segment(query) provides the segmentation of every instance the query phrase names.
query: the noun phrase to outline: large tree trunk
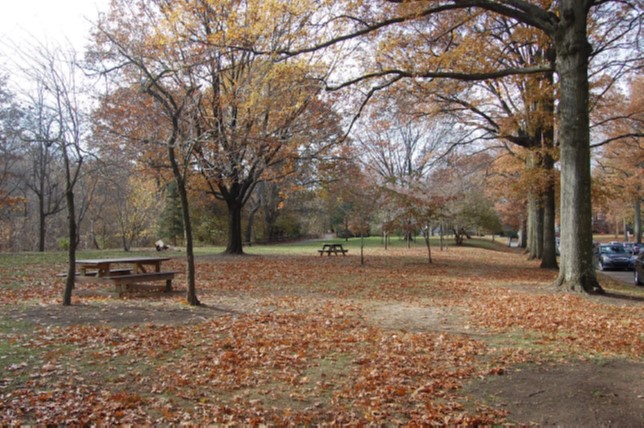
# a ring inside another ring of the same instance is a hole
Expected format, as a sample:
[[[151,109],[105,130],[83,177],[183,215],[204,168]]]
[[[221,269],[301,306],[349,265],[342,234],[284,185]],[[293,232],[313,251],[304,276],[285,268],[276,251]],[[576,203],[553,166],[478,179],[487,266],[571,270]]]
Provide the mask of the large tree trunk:
[[[242,234],[242,209],[243,205],[236,199],[232,199],[226,200],[228,209],[228,243],[225,252],[226,254],[239,255],[243,255]]]
[[[540,267],[546,269],[558,269],[556,257],[555,220],[556,215],[555,204],[555,186],[553,174],[554,170],[553,168],[554,162],[550,155],[545,155],[543,162],[546,169],[549,175],[547,188],[543,196],[543,248]]]
[[[543,202],[543,195],[540,196],[542,197],[537,200],[536,223],[536,241],[535,245],[536,251],[536,259],[541,259],[543,255],[544,231],[544,208],[542,204]]]
[[[464,228],[460,227],[453,227],[453,229],[455,240],[455,244],[459,246],[463,245],[465,237],[466,232],[465,232]]]
[[[432,258],[431,249],[430,238],[431,226],[428,226],[425,232],[424,233],[424,237],[427,250],[428,254],[428,263],[432,265]]]
[[[634,203],[634,241],[638,244],[642,244],[642,238],[641,215],[641,201],[638,196]]]
[[[531,192],[528,197],[528,236],[527,251],[529,260],[533,260],[540,259],[542,254],[543,240],[543,210],[541,198],[537,193]]]
[[[546,269],[558,269],[556,247],[555,225],[556,219],[556,214],[555,173],[553,153],[555,147],[554,114],[555,116],[554,87],[554,73],[547,73],[545,76],[545,87],[548,88],[547,96],[543,98],[540,104],[541,108],[552,120],[543,122],[543,125],[541,141],[542,151],[541,163],[547,178],[547,183],[542,196],[543,218],[543,242],[540,267]],[[549,47],[546,51],[546,56],[552,65],[555,66],[556,56],[553,48]]]
[[[541,258],[543,246],[543,226],[544,228],[543,217],[544,213],[542,204],[543,200],[542,194],[542,190],[537,183],[531,183],[531,188],[528,194],[528,260],[536,260]],[[543,165],[541,156],[532,148],[527,163],[528,173],[542,169]]]
[[[258,199],[255,204],[251,208],[248,217],[247,226],[245,232],[245,239],[246,243],[250,246],[252,241],[252,231],[254,224],[254,220],[255,216],[259,209],[261,205],[261,199]]]
[[[572,0],[560,0],[560,22],[555,36],[556,60],[556,68],[559,76],[560,94],[558,109],[559,137],[561,152],[561,257],[560,273],[555,285],[564,290],[591,293],[599,293],[603,292],[596,278],[592,260],[592,223],[589,119],[588,102],[589,98],[588,75],[588,60],[591,50],[587,37],[586,19],[587,15],[586,1]]]
[[[46,217],[44,203],[44,199],[41,192],[38,196],[38,200],[39,210],[38,214],[39,218],[39,235],[38,252],[45,252],[46,227]]]
[[[535,220],[534,218],[536,215],[534,196],[530,192],[527,199],[527,220],[525,224],[527,232],[526,235],[526,243],[525,252],[528,256],[528,260],[531,260],[535,258],[535,251],[534,244],[536,239],[535,234]]]

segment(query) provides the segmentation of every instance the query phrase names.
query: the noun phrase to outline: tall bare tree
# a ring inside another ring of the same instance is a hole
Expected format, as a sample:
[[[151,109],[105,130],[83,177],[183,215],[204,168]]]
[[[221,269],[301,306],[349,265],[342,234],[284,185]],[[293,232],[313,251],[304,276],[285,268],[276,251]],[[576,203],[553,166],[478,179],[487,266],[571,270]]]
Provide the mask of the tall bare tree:
[[[29,165],[25,165],[22,178],[26,185],[36,197],[37,203],[38,227],[38,251],[42,252],[46,249],[47,226],[47,219],[65,209],[65,196],[63,179],[62,160],[60,153],[60,148],[51,137],[53,130],[58,128],[58,118],[52,115],[50,110],[45,101],[48,94],[44,85],[38,85],[32,96],[31,107],[25,116],[21,138],[26,143],[25,158]]]
[[[8,89],[8,80],[6,76],[0,74],[0,208],[13,204],[18,201],[14,193],[16,169],[15,166],[21,157],[20,142],[20,122],[23,116],[23,113],[16,102],[15,95]]]
[[[67,209],[68,249],[68,268],[62,305],[71,305],[75,278],[76,251],[79,240],[75,189],[80,177],[86,153],[84,149],[89,132],[87,88],[85,87],[76,52],[69,46],[50,47],[43,45],[37,45],[26,51],[24,56],[25,64],[24,71],[35,87],[25,88],[27,99],[32,109],[39,112],[37,128],[32,134],[39,143],[50,146],[61,160],[65,201]]]

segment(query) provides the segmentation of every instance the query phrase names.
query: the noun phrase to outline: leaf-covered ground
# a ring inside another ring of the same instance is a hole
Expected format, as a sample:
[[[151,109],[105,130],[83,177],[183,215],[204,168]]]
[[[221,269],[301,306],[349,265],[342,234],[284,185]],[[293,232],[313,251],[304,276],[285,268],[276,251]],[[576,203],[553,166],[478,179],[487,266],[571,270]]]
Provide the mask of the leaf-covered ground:
[[[212,256],[198,258],[198,294],[205,307],[194,308],[184,304],[183,275],[176,280],[178,291],[170,294],[152,293],[115,298],[101,285],[79,284],[72,307],[61,307],[63,281],[54,275],[65,270],[63,264],[1,265],[0,276],[0,424],[185,424],[298,425],[474,425],[501,423],[557,423],[557,405],[571,413],[588,411],[587,393],[599,408],[587,422],[625,426],[644,417],[643,360],[644,305],[640,296],[591,298],[553,292],[549,286],[556,273],[542,270],[516,252],[451,247],[447,252],[434,251],[434,263],[428,265],[423,247],[413,248],[368,249],[364,267],[354,246],[348,257],[318,257],[314,249],[300,254],[234,257]],[[548,403],[548,420],[523,411],[522,401],[538,411],[540,403]],[[597,374],[599,386],[583,387],[589,372]],[[185,265],[179,255],[168,267],[183,271]],[[551,404],[553,395],[568,389],[573,392]],[[615,370],[625,375],[617,385]]]

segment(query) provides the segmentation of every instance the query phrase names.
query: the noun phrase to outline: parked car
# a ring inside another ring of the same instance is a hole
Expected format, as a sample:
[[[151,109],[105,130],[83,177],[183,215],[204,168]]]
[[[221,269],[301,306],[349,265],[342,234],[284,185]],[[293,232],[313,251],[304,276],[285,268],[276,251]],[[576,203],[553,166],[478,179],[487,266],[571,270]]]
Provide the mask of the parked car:
[[[555,247],[556,252],[556,255],[559,256],[560,254],[560,237],[556,237],[555,240],[556,249]]]
[[[636,256],[635,260],[634,269],[634,281],[635,285],[639,286],[644,285],[644,252],[642,252]]]
[[[627,251],[634,255],[640,254],[639,253],[640,248],[639,245],[637,243],[629,242],[625,242],[621,245],[623,245]]]
[[[623,245],[630,256],[630,263],[629,268],[634,270],[637,257],[639,255],[640,251],[640,247],[637,243],[629,242],[624,242]]]
[[[632,269],[633,267],[630,254],[626,250],[622,244],[602,244],[595,248],[594,256],[597,268],[601,271],[609,269]]]

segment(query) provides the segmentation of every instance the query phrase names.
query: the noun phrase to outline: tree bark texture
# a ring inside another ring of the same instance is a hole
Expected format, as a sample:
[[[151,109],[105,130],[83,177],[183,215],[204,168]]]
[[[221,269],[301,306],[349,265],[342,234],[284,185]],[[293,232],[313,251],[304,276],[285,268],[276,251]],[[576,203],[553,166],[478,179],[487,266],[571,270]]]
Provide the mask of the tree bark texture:
[[[255,216],[259,209],[261,205],[261,199],[258,199],[256,203],[252,206],[249,212],[248,217],[247,226],[245,232],[245,239],[246,243],[250,246],[252,241],[252,231],[254,224],[254,220]]]
[[[556,68],[559,76],[560,92],[558,110],[559,136],[561,155],[561,243],[560,274],[555,284],[563,290],[590,293],[599,293],[603,292],[596,278],[592,260],[592,228],[589,111],[588,60],[591,50],[587,37],[587,6],[585,1],[571,0],[560,0],[560,22],[555,36],[556,60]]]
[[[68,268],[63,299],[63,306],[70,306],[72,303],[72,294],[75,282],[76,265],[77,228],[75,212],[75,208],[73,188],[69,184],[69,177],[68,179],[68,183],[65,195],[66,195],[69,246],[68,249]],[[65,163],[68,163],[67,158]]]
[[[228,243],[225,252],[226,254],[239,255],[243,255],[242,234],[242,212],[243,204],[236,199],[226,199],[228,210]]]
[[[540,132],[541,136],[541,165],[546,176],[546,186],[542,193],[543,233],[543,238],[541,259],[541,263],[540,267],[544,269],[558,269],[556,249],[555,222],[556,224],[556,204],[555,175],[557,172],[554,167],[555,163],[553,152],[555,148],[555,142],[554,119],[555,114],[554,73],[550,72],[544,76],[547,87],[551,88],[547,96],[540,101],[541,110],[554,120],[545,122]],[[546,56],[552,65],[555,65],[556,58],[554,50],[550,46],[546,51]]]
[[[641,215],[641,201],[638,196],[634,203],[634,239],[637,244],[642,244],[642,238]]]
[[[528,207],[529,211],[528,216],[529,220],[528,227],[529,234],[528,245],[528,259],[533,260],[540,259],[542,255],[543,241],[543,214],[544,212],[540,195],[535,192],[530,192],[528,199]]]
[[[196,285],[194,255],[193,233],[191,225],[189,202],[186,186],[186,182],[179,168],[177,160],[173,141],[168,147],[168,155],[172,168],[180,199],[184,224],[184,229],[186,244],[186,261],[188,266],[187,279],[187,288],[186,299],[188,303],[193,306],[198,306],[201,304],[196,295]]]
[[[546,155],[543,160],[544,166],[548,172],[548,182],[547,187],[543,195],[543,249],[541,257],[541,263],[540,267],[546,269],[557,269],[558,267],[556,256],[555,225],[556,220],[555,195],[555,186],[553,173],[554,171],[554,161],[550,155]]]
[[[183,214],[184,214],[184,223],[186,246],[186,258],[188,266],[188,271],[187,280],[188,286],[187,288],[186,299],[188,303],[193,306],[198,306],[201,304],[196,294],[196,284],[195,271],[193,234],[191,223],[188,197],[185,184],[182,179],[178,186],[178,190],[180,195]]]
[[[428,227],[426,232],[424,234],[424,238],[428,254],[428,264],[432,264],[431,244],[430,243],[430,235],[431,227]]]
[[[534,243],[535,239],[534,228],[535,222],[533,217],[535,216],[534,199],[532,195],[528,194],[527,202],[526,206],[527,210],[527,219],[525,223],[526,237],[526,241],[525,252],[528,256],[528,260],[534,259]]]
[[[46,228],[46,218],[44,205],[44,201],[42,197],[39,197],[38,203],[39,207],[39,235],[38,252],[45,252]]]

